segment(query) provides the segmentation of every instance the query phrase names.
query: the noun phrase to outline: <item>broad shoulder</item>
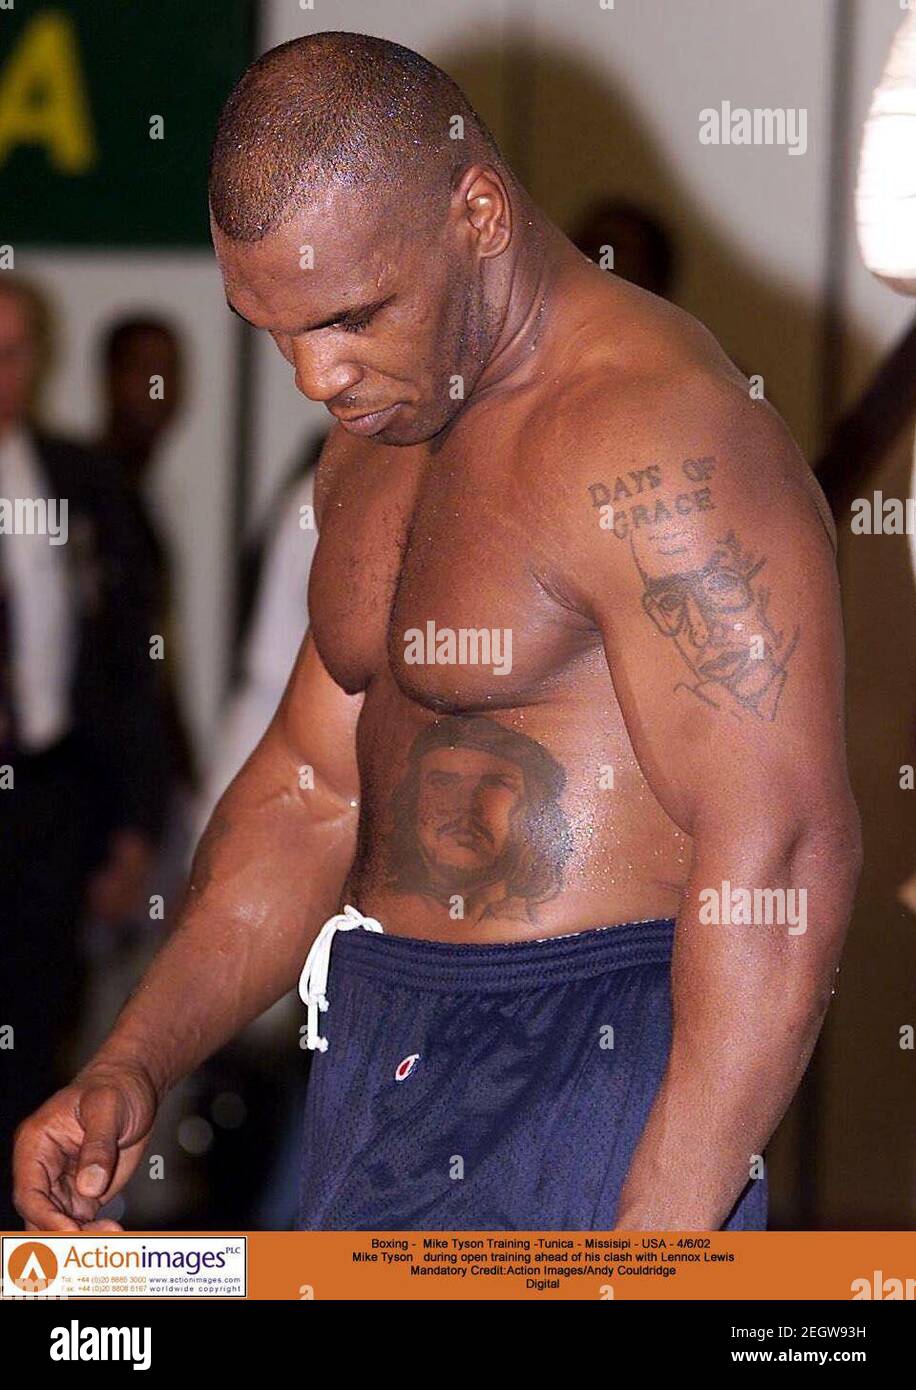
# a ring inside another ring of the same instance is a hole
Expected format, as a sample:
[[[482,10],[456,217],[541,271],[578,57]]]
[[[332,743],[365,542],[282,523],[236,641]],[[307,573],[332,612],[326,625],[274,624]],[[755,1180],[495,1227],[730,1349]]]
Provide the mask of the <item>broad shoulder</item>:
[[[532,412],[532,434],[544,441],[543,461],[549,484],[558,472],[587,473],[592,464],[623,468],[630,465],[665,464],[666,456],[686,449],[686,457],[719,448],[735,460],[762,451],[783,464],[801,457],[784,422],[731,362],[708,331],[686,312],[653,299],[653,308],[630,316],[616,341],[612,332],[597,336],[550,392],[544,394]]]
[[[533,502],[540,518],[538,569],[553,589],[580,607],[592,610],[596,592],[622,567],[625,572],[635,550],[674,554],[698,563],[727,537],[738,534],[746,548],[771,541],[785,558],[835,546],[835,530],[825,499],[786,424],[765,399],[760,399],[703,328],[685,315],[674,319],[672,333],[650,333],[643,350],[620,354],[599,349],[588,356],[550,409],[539,408],[537,463],[531,469]]]
[[[753,518],[755,525],[815,521],[835,546],[835,531],[827,503],[787,424],[727,358],[704,328],[684,314],[668,337],[651,335],[642,354],[638,349],[624,356],[598,350],[585,360],[553,402],[540,402],[531,435],[539,441],[537,464],[532,470],[539,511],[554,514],[560,532],[581,519],[583,502],[620,536],[665,520],[671,509],[700,523],[703,512],[725,506],[735,519]]]

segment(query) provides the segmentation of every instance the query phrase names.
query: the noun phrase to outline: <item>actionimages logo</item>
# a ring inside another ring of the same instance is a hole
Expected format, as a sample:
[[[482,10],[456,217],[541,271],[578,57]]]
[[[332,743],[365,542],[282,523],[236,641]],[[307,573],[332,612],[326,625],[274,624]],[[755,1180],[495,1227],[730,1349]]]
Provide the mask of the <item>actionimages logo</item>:
[[[37,1238],[2,1236],[2,1298],[27,1301],[91,1297],[123,1298],[138,1297],[246,1297],[247,1269],[247,1244],[244,1236],[168,1236],[138,1237],[126,1235],[104,1240],[93,1234]]]
[[[57,1277],[58,1271],[58,1262],[52,1250],[46,1244],[36,1241],[23,1241],[10,1254],[7,1270],[7,1277],[14,1287],[24,1293],[39,1293],[47,1291]]]

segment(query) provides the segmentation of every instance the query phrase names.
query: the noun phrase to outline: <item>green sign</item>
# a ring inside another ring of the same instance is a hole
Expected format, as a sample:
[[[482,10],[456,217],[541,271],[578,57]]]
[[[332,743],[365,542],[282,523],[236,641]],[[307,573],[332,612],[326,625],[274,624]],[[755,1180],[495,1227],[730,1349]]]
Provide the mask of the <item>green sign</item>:
[[[218,109],[252,56],[256,0],[0,0],[0,244],[26,245],[186,246],[207,242],[206,167]]]

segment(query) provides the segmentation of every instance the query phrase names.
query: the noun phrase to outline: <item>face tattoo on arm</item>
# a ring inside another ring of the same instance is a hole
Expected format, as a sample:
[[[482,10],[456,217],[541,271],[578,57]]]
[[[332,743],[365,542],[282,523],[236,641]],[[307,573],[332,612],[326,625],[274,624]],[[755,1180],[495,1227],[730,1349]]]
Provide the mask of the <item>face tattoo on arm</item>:
[[[642,607],[662,634],[671,638],[694,679],[676,684],[675,690],[686,689],[714,708],[728,708],[733,714],[773,721],[800,633],[798,625],[789,633],[774,626],[769,618],[770,589],[763,576],[768,560],[745,547],[732,529],[724,528],[711,544],[702,564],[695,564],[696,548],[691,545],[689,528],[693,514],[716,512],[715,488],[711,482],[719,465],[713,457],[684,460],[680,466],[682,481],[674,470],[657,465],[631,471],[611,485],[596,481],[588,490],[593,507],[611,507],[613,535],[628,543],[643,585]],[[632,504],[634,494],[643,497],[640,503]]]
[[[633,542],[633,554],[644,585],[642,607],[663,634],[672,639],[695,680],[683,683],[704,701],[718,707],[727,699],[739,710],[770,721],[775,719],[779,699],[787,677],[787,667],[801,632],[797,626],[791,634],[775,629],[767,618],[770,590],[760,579],[768,560],[745,549],[730,530],[718,541],[703,566],[685,569],[678,567],[675,557],[660,551],[650,571],[647,559],[640,560]]]

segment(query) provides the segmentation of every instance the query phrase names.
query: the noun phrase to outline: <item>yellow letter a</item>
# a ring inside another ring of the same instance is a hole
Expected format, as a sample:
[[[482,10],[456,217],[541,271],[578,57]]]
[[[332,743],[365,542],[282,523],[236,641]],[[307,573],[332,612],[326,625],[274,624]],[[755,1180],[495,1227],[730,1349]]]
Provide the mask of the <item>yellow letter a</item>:
[[[20,144],[40,144],[46,147],[51,164],[63,174],[84,173],[96,159],[96,153],[79,65],[77,48],[71,20],[63,14],[51,12],[36,17],[24,32],[0,79],[0,164],[4,163],[11,149]]]

